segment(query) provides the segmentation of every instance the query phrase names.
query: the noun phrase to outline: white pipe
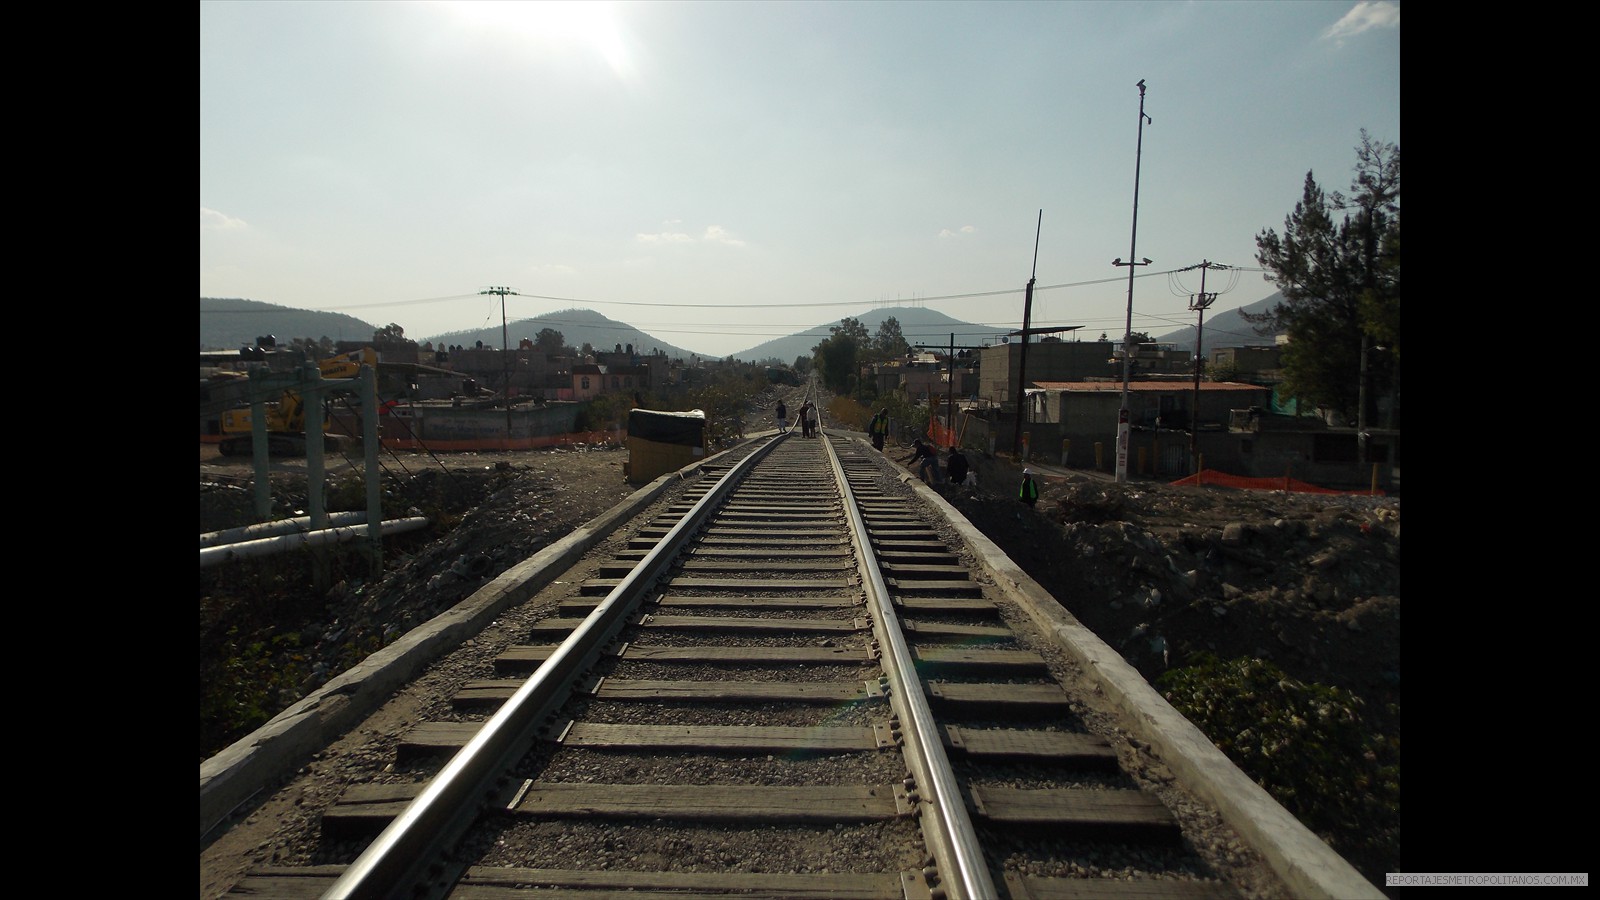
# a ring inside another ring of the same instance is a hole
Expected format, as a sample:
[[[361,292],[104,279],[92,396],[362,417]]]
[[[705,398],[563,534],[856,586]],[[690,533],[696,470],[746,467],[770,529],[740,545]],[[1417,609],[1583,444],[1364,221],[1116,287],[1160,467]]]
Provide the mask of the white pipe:
[[[312,531],[309,515],[200,534],[200,548],[209,547],[292,533]],[[360,511],[331,513],[328,517],[330,526],[364,524],[367,520],[367,513]]]
[[[300,548],[347,542],[367,537],[369,525],[330,528],[312,532],[291,534],[202,548],[200,552],[200,567],[206,568],[234,560],[272,555]],[[429,524],[427,517],[412,517],[404,519],[383,521],[380,527],[380,536],[421,529]]]

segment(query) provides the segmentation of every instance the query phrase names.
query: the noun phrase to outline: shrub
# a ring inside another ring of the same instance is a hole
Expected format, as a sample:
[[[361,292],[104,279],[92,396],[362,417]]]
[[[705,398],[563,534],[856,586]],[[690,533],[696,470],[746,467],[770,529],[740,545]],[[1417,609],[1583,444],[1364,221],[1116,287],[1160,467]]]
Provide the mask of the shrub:
[[[1265,659],[1247,658],[1225,660],[1203,653],[1157,677],[1156,684],[1167,700],[1268,793],[1357,867],[1370,873],[1399,858],[1400,781],[1399,737],[1374,733],[1361,717],[1362,699],[1340,688],[1296,681]],[[1361,835],[1340,847],[1330,834]]]

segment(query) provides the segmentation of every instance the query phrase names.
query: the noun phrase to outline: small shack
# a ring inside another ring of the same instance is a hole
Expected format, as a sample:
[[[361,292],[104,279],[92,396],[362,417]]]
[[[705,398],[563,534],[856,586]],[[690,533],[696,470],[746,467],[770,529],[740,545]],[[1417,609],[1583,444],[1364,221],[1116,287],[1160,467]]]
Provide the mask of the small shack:
[[[644,483],[703,459],[706,453],[706,417],[704,411],[662,412],[635,408],[628,413],[628,438],[629,460],[625,465],[625,478],[631,483]]]

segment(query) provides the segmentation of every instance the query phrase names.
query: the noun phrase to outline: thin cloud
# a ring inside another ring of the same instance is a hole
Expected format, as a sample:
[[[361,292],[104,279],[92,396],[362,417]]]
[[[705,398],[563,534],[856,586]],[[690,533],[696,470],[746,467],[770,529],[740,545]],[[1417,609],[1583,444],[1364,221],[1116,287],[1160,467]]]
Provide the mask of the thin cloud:
[[[652,233],[636,233],[635,238],[637,242],[654,244],[713,243],[736,247],[745,247],[745,242],[718,225],[712,225],[707,227],[702,235],[697,238],[689,234],[677,231]]]
[[[1324,32],[1323,37],[1342,43],[1343,39],[1377,28],[1398,28],[1400,23],[1400,10],[1398,0],[1361,0],[1335,24],[1331,26]]]
[[[679,232],[662,232],[653,234],[637,233],[636,240],[643,243],[682,243],[691,242],[695,239],[687,234]]]
[[[720,243],[725,245],[739,247],[745,246],[745,242],[735,237],[719,225],[708,226],[702,239],[708,242]]]
[[[239,229],[248,227],[244,221],[205,207],[200,207],[200,225],[201,229],[218,230],[228,230]]]
[[[939,230],[938,237],[942,239],[956,236],[959,234],[975,234],[977,229],[974,226],[966,225],[955,231],[947,228]]]

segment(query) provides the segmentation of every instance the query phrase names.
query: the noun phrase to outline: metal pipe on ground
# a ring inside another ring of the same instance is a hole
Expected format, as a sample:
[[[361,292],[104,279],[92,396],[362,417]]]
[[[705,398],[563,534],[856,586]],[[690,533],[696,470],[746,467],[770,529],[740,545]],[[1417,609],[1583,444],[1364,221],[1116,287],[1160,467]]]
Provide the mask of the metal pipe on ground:
[[[235,560],[273,555],[301,548],[348,542],[367,537],[369,525],[363,525],[329,528],[311,532],[291,534],[202,548],[200,552],[200,565],[202,569]],[[380,537],[425,528],[429,523],[427,517],[412,517],[403,519],[383,521],[380,525]]]
[[[300,516],[287,519],[200,534],[200,547],[204,548],[287,534],[312,531],[310,516]],[[366,524],[368,513],[361,511],[331,513],[328,518],[331,526]]]

